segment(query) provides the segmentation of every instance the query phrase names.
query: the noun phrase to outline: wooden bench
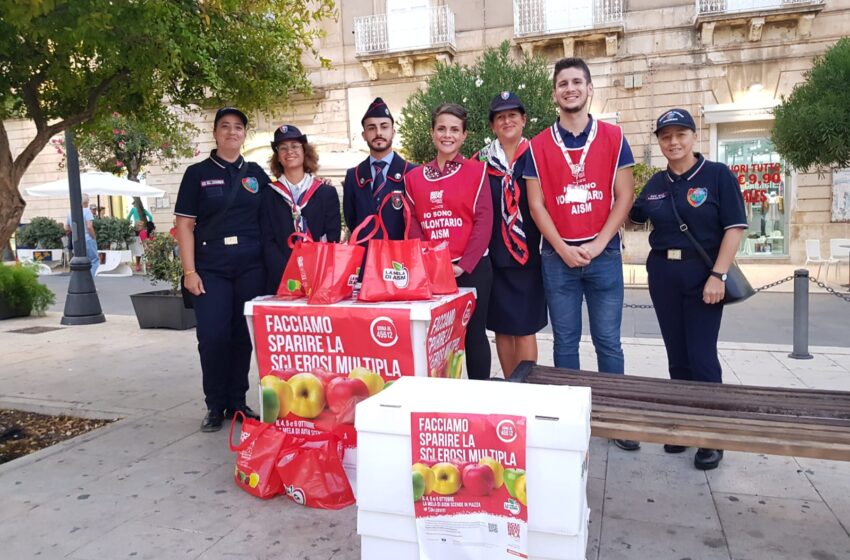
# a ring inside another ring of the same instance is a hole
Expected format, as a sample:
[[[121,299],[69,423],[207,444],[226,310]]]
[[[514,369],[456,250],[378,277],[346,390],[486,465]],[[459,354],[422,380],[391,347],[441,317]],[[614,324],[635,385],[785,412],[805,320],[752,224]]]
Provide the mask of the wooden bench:
[[[508,380],[514,382],[591,387],[592,394],[591,431],[594,436],[657,443],[835,460],[850,461],[850,392],[716,384],[598,373],[539,366],[531,362],[522,362]]]

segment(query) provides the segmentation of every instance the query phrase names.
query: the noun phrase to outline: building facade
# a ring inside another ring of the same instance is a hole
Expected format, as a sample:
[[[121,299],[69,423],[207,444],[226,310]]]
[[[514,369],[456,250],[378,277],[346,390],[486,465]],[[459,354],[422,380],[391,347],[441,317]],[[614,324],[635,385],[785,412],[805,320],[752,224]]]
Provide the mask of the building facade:
[[[824,174],[796,172],[788,168],[771,145],[772,108],[802,82],[815,57],[822,54],[850,29],[850,0],[340,0],[337,21],[327,21],[319,52],[331,61],[332,69],[323,69],[313,60],[305,59],[314,88],[312,96],[297,98],[278,116],[254,115],[255,130],[247,142],[246,157],[265,164],[270,156],[269,141],[275,126],[284,122],[297,125],[320,148],[321,175],[337,180],[368,153],[360,135],[362,114],[374,96],[382,96],[397,118],[409,95],[424,85],[436,62],[472,64],[485,49],[510,40],[516,55],[525,52],[545,57],[551,63],[564,56],[580,56],[588,62],[595,82],[591,111],[621,124],[638,161],[662,167],[664,160],[652,135],[655,117],[669,107],[685,107],[697,118],[700,151],[710,158],[727,163],[739,179],[746,203],[750,228],[740,248],[739,258],[799,263],[805,261],[805,239],[822,239],[822,252],[828,253],[828,238],[850,238],[850,181],[841,169]],[[151,205],[157,221],[168,224],[184,165],[171,172],[151,168],[146,182],[169,191],[170,198]],[[47,148],[24,177],[24,187],[57,178],[59,155]],[[64,216],[68,202],[29,198],[24,221],[36,215]],[[21,148],[31,130],[27,122],[7,123],[12,141]],[[205,132],[197,147],[205,154],[212,146],[212,136]],[[210,129],[210,113],[199,127]]]

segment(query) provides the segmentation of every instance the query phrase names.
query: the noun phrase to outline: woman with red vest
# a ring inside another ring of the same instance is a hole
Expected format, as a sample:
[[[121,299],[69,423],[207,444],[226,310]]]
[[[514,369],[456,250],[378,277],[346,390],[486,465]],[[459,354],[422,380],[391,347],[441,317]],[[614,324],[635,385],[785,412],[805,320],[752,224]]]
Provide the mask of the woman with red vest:
[[[486,182],[486,164],[473,159],[466,159],[459,153],[467,135],[467,111],[460,105],[448,103],[438,106],[432,113],[432,139],[437,151],[436,159],[410,172],[405,178],[406,193],[413,211],[410,235],[440,242],[447,241],[458,286],[475,288],[477,300],[475,310],[468,324],[465,340],[468,376],[472,379],[489,379],[491,360],[490,348],[485,330],[492,280],[492,268],[487,252],[492,230],[493,209]]]
[[[493,269],[493,281],[486,327],[495,333],[496,349],[502,370],[508,378],[519,363],[525,360],[536,362],[538,358],[536,334],[547,324],[547,313],[541,269],[539,248],[541,235],[530,215],[525,178],[521,177],[530,143],[522,134],[527,120],[524,105],[516,93],[505,91],[496,95],[491,101],[489,115],[491,129],[497,138],[480,151],[476,158],[486,163],[494,215],[489,254]]]
[[[269,184],[269,188],[263,190],[260,217],[264,257],[267,271],[266,293],[275,293],[279,284],[291,252],[288,243],[289,236],[295,232],[309,233],[313,240],[339,242],[341,234],[340,201],[335,188],[313,176],[318,169],[318,156],[313,145],[309,144],[305,135],[292,125],[283,125],[275,131],[272,146],[274,152],[270,161],[271,172],[280,179]]]

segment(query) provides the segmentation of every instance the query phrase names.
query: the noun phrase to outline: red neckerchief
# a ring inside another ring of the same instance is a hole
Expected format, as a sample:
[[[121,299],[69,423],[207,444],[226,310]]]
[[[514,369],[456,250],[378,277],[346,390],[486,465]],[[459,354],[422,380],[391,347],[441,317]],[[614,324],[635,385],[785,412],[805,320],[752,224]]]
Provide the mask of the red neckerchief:
[[[286,202],[290,205],[292,212],[293,222],[296,232],[306,233],[307,229],[306,222],[302,215],[303,208],[306,207],[312,197],[322,184],[316,177],[310,187],[301,193],[298,201],[295,201],[293,196],[288,186],[284,183],[280,181],[275,181],[270,183],[270,187],[283,197]]]
[[[523,226],[523,219],[519,206],[521,195],[521,191],[516,183],[517,178],[513,176],[512,170],[516,162],[531,145],[525,138],[521,139],[510,165],[511,172],[507,173],[503,170],[499,169],[488,163],[487,170],[489,175],[501,178],[502,190],[501,197],[501,212],[502,220],[501,227],[502,239],[508,251],[517,262],[524,265],[528,260],[529,254],[526,236]],[[481,160],[487,162],[487,157]]]

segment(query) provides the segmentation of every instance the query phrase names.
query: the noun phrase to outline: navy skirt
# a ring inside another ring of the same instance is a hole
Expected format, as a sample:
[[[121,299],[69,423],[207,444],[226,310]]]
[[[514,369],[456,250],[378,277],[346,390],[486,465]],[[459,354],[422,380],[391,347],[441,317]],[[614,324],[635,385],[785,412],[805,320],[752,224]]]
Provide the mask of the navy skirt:
[[[493,280],[487,320],[487,329],[499,334],[515,336],[523,336],[535,334],[547,325],[548,319],[541,269],[537,267],[527,268],[498,268],[493,266]]]

